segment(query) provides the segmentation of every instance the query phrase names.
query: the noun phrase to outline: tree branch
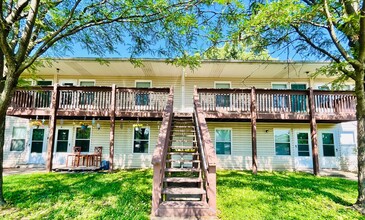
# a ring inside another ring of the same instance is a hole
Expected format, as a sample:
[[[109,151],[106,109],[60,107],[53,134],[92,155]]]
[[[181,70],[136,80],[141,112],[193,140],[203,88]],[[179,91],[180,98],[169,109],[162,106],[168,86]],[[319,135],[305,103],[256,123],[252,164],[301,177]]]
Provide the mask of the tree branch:
[[[16,57],[17,62],[20,63],[23,61],[27,53],[29,43],[33,30],[39,7],[40,0],[31,0],[29,12],[27,17],[25,26],[19,44],[19,48]]]
[[[360,23],[359,40],[359,61],[362,63],[364,63],[365,59],[365,1],[363,1],[363,5],[361,6],[360,15]]]
[[[13,9],[5,19],[6,23],[7,23],[8,27],[11,27],[16,20],[18,20],[18,18],[24,9],[29,3],[29,0],[20,0],[19,2],[18,0],[17,6],[13,8]]]
[[[353,62],[353,60],[349,55],[338,39],[334,29],[334,25],[332,21],[332,17],[329,10],[327,0],[324,0],[323,2],[325,14],[328,25],[327,29],[332,40],[332,41],[340,53],[346,61],[351,62],[349,61]]]

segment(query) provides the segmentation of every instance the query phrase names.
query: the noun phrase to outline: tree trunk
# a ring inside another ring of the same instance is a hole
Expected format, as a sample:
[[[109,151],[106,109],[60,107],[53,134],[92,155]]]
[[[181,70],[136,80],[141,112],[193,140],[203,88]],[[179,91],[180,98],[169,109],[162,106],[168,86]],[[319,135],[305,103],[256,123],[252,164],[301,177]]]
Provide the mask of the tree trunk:
[[[364,210],[365,206],[365,149],[365,109],[364,86],[364,74],[363,69],[356,71],[355,91],[357,100],[356,110],[357,126],[357,148],[358,170],[358,196],[356,204],[359,205],[362,210]]]
[[[3,157],[4,147],[5,129],[5,121],[6,115],[5,113],[0,115],[0,206],[2,206],[6,204],[3,194]]]
[[[14,93],[18,80],[18,78],[13,77],[15,71],[11,72],[3,73],[2,72],[3,76],[6,76],[6,80],[2,83],[1,82],[0,93],[0,206],[2,206],[6,204],[3,194],[3,156],[4,152],[5,136],[5,128],[6,112]],[[6,71],[10,71],[14,69],[15,68],[8,68],[8,70]]]

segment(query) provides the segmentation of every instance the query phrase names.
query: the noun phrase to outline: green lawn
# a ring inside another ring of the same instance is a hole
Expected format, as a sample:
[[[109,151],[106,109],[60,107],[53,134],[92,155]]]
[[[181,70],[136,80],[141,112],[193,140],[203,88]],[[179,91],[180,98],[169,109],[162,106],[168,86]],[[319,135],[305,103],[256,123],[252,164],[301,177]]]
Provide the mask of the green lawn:
[[[0,219],[134,219],[148,219],[150,215],[152,174],[151,170],[130,170],[107,174],[98,173],[82,174],[61,174],[57,173],[20,175],[6,176],[4,182],[5,197],[8,203],[6,207],[0,210]],[[255,177],[249,172],[243,171],[220,171],[217,175],[219,219],[226,219],[358,219],[364,217],[349,208],[356,199],[357,182],[336,178],[324,177],[316,178],[308,174],[285,172],[261,172]]]

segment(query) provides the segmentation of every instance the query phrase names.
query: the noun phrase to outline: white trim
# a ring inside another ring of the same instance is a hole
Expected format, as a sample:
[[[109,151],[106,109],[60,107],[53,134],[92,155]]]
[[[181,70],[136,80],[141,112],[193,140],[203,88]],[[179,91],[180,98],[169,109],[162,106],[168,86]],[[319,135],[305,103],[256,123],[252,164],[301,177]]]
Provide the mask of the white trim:
[[[134,140],[135,142],[134,136],[135,128],[133,126],[134,123],[132,123],[132,154],[143,155],[149,154],[151,149],[149,148],[153,147],[151,145],[151,140],[150,142],[151,136],[151,130],[150,126],[143,126],[140,128],[148,128],[149,130],[148,145],[148,151],[146,152],[134,152]]]
[[[14,125],[8,130],[12,133],[10,134],[11,136],[9,146],[9,152],[20,152],[22,153],[27,151],[28,140],[26,140],[30,137],[27,138],[29,131],[27,127],[28,126],[20,125]],[[14,128],[24,128],[25,130],[24,145],[24,149],[21,151],[11,150],[12,142],[13,138]]]
[[[88,128],[90,128],[90,139],[89,137],[90,142],[89,146],[89,151],[84,152],[81,151],[81,153],[89,153],[94,151],[90,151],[91,150],[92,142],[92,126],[90,125],[88,125]],[[72,147],[74,146],[75,146],[76,146],[76,142],[77,128],[80,128],[81,130],[81,126],[75,126],[74,133],[73,138],[74,136],[73,144],[73,146],[72,146],[71,145],[71,150],[72,152]],[[77,139],[80,140],[88,140],[86,139]]]
[[[294,150],[292,146],[293,146],[292,141],[293,135],[292,137],[293,133],[292,135],[292,129],[290,128],[273,128],[273,155],[276,157],[292,157],[294,155],[293,152]],[[289,145],[290,143],[289,149],[290,151],[288,155],[277,155],[276,152],[276,147],[275,136],[277,131],[288,131],[289,133]]]
[[[78,81],[78,85],[81,86],[81,82],[93,82],[95,87],[96,83],[96,80],[94,79],[79,79]]]
[[[214,88],[216,88],[216,84],[220,83],[221,84],[229,84],[229,88],[233,88],[232,87],[231,81],[214,81]]]
[[[54,145],[55,145],[54,149],[54,153],[68,153],[72,151],[71,146],[71,135],[72,137],[71,130],[73,129],[65,127],[60,128],[62,127],[57,127],[56,130],[55,142]],[[67,147],[67,151],[65,152],[57,152],[58,135],[59,130],[67,130],[69,131],[67,143],[68,144]]]
[[[285,89],[289,89],[290,86],[288,82],[271,82],[271,89],[273,89],[273,85],[275,84],[284,85],[285,84],[287,88]]]
[[[320,156],[326,158],[336,158],[338,156],[339,144],[337,142],[336,132],[332,130],[322,130],[318,132],[320,146],[319,150],[320,152]],[[323,139],[322,135],[324,134],[322,133],[329,133],[333,135],[334,155],[335,154],[334,156],[324,156]]]
[[[150,83],[150,87],[148,88],[152,88],[153,87],[152,84],[152,80],[135,80],[135,86],[137,89],[137,83],[140,82],[149,82]]]
[[[54,84],[54,83],[53,79],[41,79],[37,80],[33,80],[32,83],[35,87],[36,86],[39,84],[36,82],[41,81],[51,81],[51,85],[50,86]]]
[[[297,157],[312,157],[312,144],[311,133],[309,129],[305,128],[293,128],[294,138],[294,146],[295,152],[294,156]],[[309,152],[309,156],[299,156],[298,153],[298,143],[297,134],[299,133],[307,133],[308,135],[308,140]]]
[[[64,86],[64,83],[73,83],[73,86],[76,86],[78,82],[76,79],[59,79],[58,82],[60,86]]]
[[[232,128],[222,127],[216,127],[215,130],[215,134],[214,132],[215,139],[214,143],[215,151],[217,156],[227,156],[232,155],[233,151],[233,130]],[[217,138],[216,131],[219,130],[230,130],[230,137],[231,135],[230,139],[231,145],[230,154],[217,154],[216,146]]]
[[[304,90],[307,90],[309,86],[308,87],[308,82],[290,82],[289,85],[289,89],[293,89],[290,87],[293,85],[299,85],[297,84],[301,85],[305,84],[306,85],[306,89]]]

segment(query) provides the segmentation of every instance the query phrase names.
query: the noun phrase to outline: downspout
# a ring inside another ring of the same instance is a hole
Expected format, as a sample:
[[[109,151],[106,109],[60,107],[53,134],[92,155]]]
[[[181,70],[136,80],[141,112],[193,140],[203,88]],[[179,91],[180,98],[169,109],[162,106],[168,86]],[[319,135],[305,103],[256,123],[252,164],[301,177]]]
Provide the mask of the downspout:
[[[183,112],[187,111],[186,110],[185,103],[185,77],[186,71],[185,73],[185,69],[183,66],[182,70],[181,81],[181,107],[180,111]]]

